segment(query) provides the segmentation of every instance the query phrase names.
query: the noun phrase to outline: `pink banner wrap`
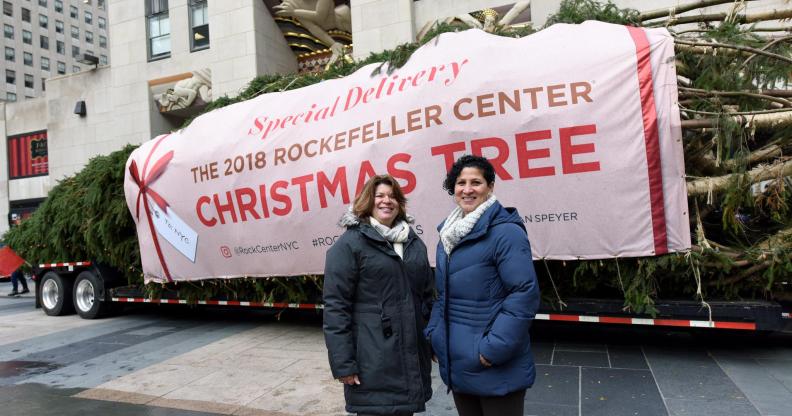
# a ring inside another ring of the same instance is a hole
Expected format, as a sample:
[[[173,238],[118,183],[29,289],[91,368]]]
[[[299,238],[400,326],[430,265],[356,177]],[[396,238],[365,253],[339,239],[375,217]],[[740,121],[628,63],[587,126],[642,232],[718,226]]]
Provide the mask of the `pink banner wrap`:
[[[335,224],[363,184],[374,173],[390,173],[400,181],[408,198],[408,211],[416,217],[415,228],[430,248],[431,260],[438,237],[436,227],[454,207],[453,199],[440,188],[447,166],[464,153],[482,154],[494,163],[497,175],[495,193],[504,205],[517,207],[526,225],[535,258],[572,260],[654,255],[689,249],[690,238],[672,38],[666,30],[633,28],[590,21],[580,25],[557,25],[522,39],[503,38],[475,30],[442,35],[415,52],[406,65],[390,74],[371,75],[376,65],[366,66],[351,76],[292,91],[268,94],[200,116],[187,128],[144,144],[129,157],[125,190],[131,212],[136,215],[145,278],[158,281],[253,276],[280,276],[322,273],[327,248],[344,231]],[[148,161],[157,166],[137,170]]]

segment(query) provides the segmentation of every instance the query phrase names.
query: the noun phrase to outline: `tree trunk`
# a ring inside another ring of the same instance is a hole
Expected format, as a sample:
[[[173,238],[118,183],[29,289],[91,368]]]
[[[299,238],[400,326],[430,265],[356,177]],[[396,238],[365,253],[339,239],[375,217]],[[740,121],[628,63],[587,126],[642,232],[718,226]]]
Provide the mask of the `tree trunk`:
[[[719,192],[725,190],[728,186],[729,182],[737,175],[742,174],[731,174],[723,176],[697,179],[687,183],[687,192],[689,197],[703,195],[708,193],[710,189],[714,192]],[[761,165],[747,172],[751,183],[754,183],[779,177],[788,176],[792,175],[792,160],[788,160],[784,162],[771,165]]]
[[[668,16],[672,14],[680,14],[688,11],[711,6],[734,2],[734,0],[699,0],[697,2],[679,6],[655,10],[643,13],[639,17],[640,21],[644,22],[644,21],[658,18]],[[750,2],[754,0],[746,0]]]

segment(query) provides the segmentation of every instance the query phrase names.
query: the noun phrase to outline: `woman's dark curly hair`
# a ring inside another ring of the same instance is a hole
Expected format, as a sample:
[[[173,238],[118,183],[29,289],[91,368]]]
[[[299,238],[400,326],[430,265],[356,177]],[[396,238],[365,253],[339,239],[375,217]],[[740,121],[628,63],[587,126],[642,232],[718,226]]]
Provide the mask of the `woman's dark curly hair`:
[[[456,181],[463,169],[469,167],[478,169],[486,181],[488,186],[493,186],[495,179],[495,172],[491,163],[485,157],[470,155],[464,155],[456,161],[448,172],[443,183],[443,188],[447,191],[449,195],[453,195]]]

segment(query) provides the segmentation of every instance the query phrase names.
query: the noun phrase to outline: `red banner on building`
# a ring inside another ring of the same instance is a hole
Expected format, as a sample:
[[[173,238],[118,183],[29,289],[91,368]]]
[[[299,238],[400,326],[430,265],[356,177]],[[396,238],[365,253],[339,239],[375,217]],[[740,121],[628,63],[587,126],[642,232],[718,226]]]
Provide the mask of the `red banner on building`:
[[[8,155],[9,179],[12,179],[44,175],[48,175],[48,162],[47,131],[40,131],[8,137]]]

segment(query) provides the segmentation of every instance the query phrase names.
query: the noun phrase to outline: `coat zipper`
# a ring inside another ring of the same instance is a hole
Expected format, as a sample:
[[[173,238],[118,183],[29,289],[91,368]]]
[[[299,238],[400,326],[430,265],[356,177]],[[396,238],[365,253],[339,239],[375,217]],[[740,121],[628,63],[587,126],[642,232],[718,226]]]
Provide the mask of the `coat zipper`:
[[[448,312],[449,312],[449,308],[450,270],[449,271],[450,263],[450,258],[453,248],[450,253],[448,253],[446,261],[446,276],[444,284],[445,297],[444,300],[444,314],[445,328],[446,366],[448,373],[448,378],[447,395],[452,389],[452,375],[450,359],[450,328]]]
[[[407,255],[407,248],[412,242],[411,238],[404,243],[402,256],[398,256],[398,253],[396,253],[399,258],[399,262],[401,271],[402,281],[406,285],[407,295],[411,294],[412,290],[406,274],[404,260],[403,256]],[[420,359],[420,353],[421,349],[419,336],[421,335],[417,333],[415,339],[417,344],[415,345],[418,358],[419,377],[422,375],[423,365]],[[421,391],[421,399],[425,396],[428,387],[424,385],[423,378],[421,377],[422,388]],[[391,241],[385,240],[385,241],[395,253],[395,249]],[[403,370],[406,374],[407,372],[405,368],[403,363]],[[414,308],[414,301],[410,306]],[[415,315],[416,320],[419,315]],[[403,348],[404,344],[402,344]]]

